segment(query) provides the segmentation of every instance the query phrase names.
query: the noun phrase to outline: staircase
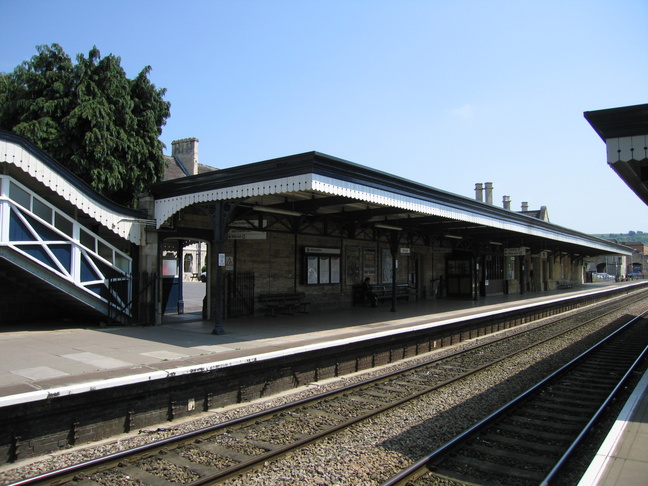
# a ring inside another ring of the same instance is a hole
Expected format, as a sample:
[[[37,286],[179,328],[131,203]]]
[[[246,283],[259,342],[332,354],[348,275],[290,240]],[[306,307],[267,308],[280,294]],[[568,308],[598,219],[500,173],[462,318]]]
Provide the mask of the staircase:
[[[20,314],[32,310],[47,314],[48,309],[29,309],[34,306],[51,306],[51,309],[67,310],[71,315],[110,319],[120,322],[127,322],[131,316],[132,277],[132,260],[130,256],[44,199],[10,176],[0,174],[0,279],[5,290],[0,298],[0,323],[20,320]]]

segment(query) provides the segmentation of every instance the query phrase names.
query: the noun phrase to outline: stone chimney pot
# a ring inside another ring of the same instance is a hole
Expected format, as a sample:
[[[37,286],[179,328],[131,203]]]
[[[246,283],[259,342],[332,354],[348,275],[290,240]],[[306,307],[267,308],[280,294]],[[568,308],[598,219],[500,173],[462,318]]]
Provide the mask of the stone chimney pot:
[[[172,156],[177,158],[186,168],[190,175],[198,174],[198,162],[199,158],[198,151],[198,146],[199,140],[196,138],[187,138],[184,139],[172,141]]]
[[[475,196],[477,201],[483,202],[483,184],[481,183],[476,183],[475,186]]]
[[[486,182],[485,185],[486,199],[486,203],[492,205],[493,203],[493,183],[491,182]]]

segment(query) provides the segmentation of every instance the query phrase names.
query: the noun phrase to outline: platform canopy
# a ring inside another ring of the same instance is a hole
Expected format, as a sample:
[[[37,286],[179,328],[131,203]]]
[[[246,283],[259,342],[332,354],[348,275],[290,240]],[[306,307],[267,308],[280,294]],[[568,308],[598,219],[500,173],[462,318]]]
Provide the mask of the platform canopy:
[[[607,161],[610,166],[644,203],[648,205],[648,104],[638,105],[585,112],[583,115],[606,144],[607,152]]]
[[[628,248],[513,211],[447,192],[318,152],[308,152],[159,183],[151,187],[155,201],[155,219],[158,228],[173,227],[175,219],[204,213],[204,208],[217,201],[232,203],[231,221],[247,221],[261,231],[275,231],[283,228],[286,232],[307,233],[315,224],[334,235],[351,238],[366,232],[395,232],[411,240],[417,239],[434,246],[450,241],[468,250],[480,245],[527,248],[533,253],[544,251],[561,252],[583,256],[610,254],[630,255]],[[284,219],[283,226],[265,227],[260,223],[263,215]]]
[[[0,166],[5,175],[29,186],[31,190],[37,191],[43,198],[49,199],[68,214],[77,214],[77,218],[88,226],[99,224],[118,235],[138,245],[141,244],[141,226],[150,222],[145,219],[145,214],[119,205],[102,196],[86,183],[27,139],[11,132],[0,130]]]

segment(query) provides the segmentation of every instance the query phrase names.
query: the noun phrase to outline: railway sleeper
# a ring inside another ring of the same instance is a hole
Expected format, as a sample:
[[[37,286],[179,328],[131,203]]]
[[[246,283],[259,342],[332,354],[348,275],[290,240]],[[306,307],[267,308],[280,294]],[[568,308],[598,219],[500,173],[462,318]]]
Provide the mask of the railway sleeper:
[[[564,447],[543,442],[530,442],[522,439],[510,437],[499,434],[488,434],[488,440],[493,443],[497,443],[509,448],[517,450],[523,449],[542,454],[560,454],[564,452]]]
[[[468,447],[482,456],[489,456],[498,459],[502,459],[507,462],[513,460],[518,461],[521,463],[532,463],[544,466],[552,466],[555,462],[553,459],[545,456],[538,456],[534,454],[521,452],[514,452],[510,450],[494,448],[490,442],[490,444],[485,440],[481,441],[487,443],[472,444]]]
[[[597,390],[604,391],[610,388],[608,385],[596,381],[587,383],[577,382],[561,382],[552,386],[548,389],[549,391],[558,390],[563,390],[570,391],[573,393],[596,394]]]
[[[368,396],[372,398],[376,398],[382,402],[386,402],[390,400],[396,393],[402,395],[409,395],[405,390],[390,390],[385,387],[381,387],[381,390],[366,390],[363,392],[363,396]]]
[[[549,394],[544,394],[540,399],[540,406],[545,403],[549,403],[553,405],[562,406],[566,409],[592,409],[592,403],[597,401],[597,398],[600,399],[601,395],[597,395],[587,400],[583,400],[578,397],[576,397],[572,394],[560,394],[553,393]]]
[[[189,469],[203,477],[213,474],[215,468],[196,462],[194,462],[181,455],[174,452],[168,452],[164,457],[167,461],[171,462],[175,465],[184,468]]]
[[[469,469],[461,473],[465,473],[473,469],[477,474],[468,473],[482,479],[485,474],[500,478],[508,478],[508,481],[504,479],[503,484],[509,484],[511,478],[530,480],[540,482],[544,477],[542,472],[533,470],[525,469],[518,467],[514,467],[497,463],[493,463],[479,459],[458,455],[451,460],[450,465],[456,464],[461,471],[462,467]],[[472,479],[471,484],[483,484],[483,480],[478,480]],[[451,478],[451,469],[444,471]]]
[[[558,401],[544,400],[544,399],[540,402],[534,403],[534,407],[528,407],[528,409],[558,411],[568,415],[578,415],[593,409],[594,407],[590,404],[589,406],[585,407],[570,406],[566,405],[564,401]],[[527,408],[525,407],[523,410]]]
[[[230,460],[235,463],[240,463],[245,462],[253,458],[253,455],[243,453],[243,452],[232,450],[217,444],[201,442],[199,445],[200,448],[208,452],[213,455],[226,458]]]
[[[129,481],[138,480],[148,485],[159,486],[170,486],[177,484],[145,470],[135,465],[131,465],[119,470],[123,475],[127,477]]]
[[[283,445],[271,443],[271,442],[256,440],[250,440],[240,439],[244,441],[249,444],[262,450],[269,451],[273,451],[279,449],[283,447]]]
[[[539,431],[530,429],[524,429],[512,425],[504,424],[500,424],[497,429],[520,436],[525,436],[530,435],[532,441],[549,440],[561,444],[569,442],[572,437],[572,434],[562,434],[543,431]]]
[[[480,484],[479,480],[477,480],[473,477],[470,477],[459,472],[445,469],[437,469],[435,468],[431,470],[430,474],[434,477],[452,484],[458,483],[471,485]],[[432,484],[437,484],[435,483],[429,483]]]
[[[574,431],[582,429],[582,423],[570,423],[558,422],[551,420],[541,420],[528,417],[517,416],[513,416],[512,419],[515,423],[519,423],[536,427],[545,428],[559,428],[563,430],[574,430]]]
[[[544,399],[538,403],[535,409],[540,411],[540,413],[553,411],[568,416],[578,416],[583,413],[589,413],[597,408],[597,404],[601,402],[601,397],[594,397],[591,401],[587,402],[574,401],[575,403],[569,400],[546,400]]]
[[[574,395],[578,395],[579,400],[585,402],[598,398],[601,394],[608,390],[608,389],[604,387],[599,390],[593,390],[587,391],[585,390],[576,392],[574,389],[566,387],[556,387],[543,394],[547,396],[552,396],[561,397],[567,400],[573,399]]]
[[[567,416],[561,413],[555,413],[547,411],[531,409],[524,409],[516,412],[516,416],[523,417],[537,418],[544,421],[551,422],[556,422],[562,424],[572,423],[582,425],[588,421],[588,417],[581,415],[573,415]]]

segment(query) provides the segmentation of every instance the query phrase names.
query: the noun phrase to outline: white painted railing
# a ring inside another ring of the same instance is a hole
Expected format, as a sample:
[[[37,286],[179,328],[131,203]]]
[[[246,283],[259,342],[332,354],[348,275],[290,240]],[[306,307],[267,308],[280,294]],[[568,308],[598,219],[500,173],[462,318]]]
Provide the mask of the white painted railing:
[[[132,258],[81,224],[10,176],[0,175],[0,246],[8,247],[20,254],[34,264],[46,269],[83,290],[90,296],[97,298],[128,315],[132,314],[129,308],[132,292]]]

